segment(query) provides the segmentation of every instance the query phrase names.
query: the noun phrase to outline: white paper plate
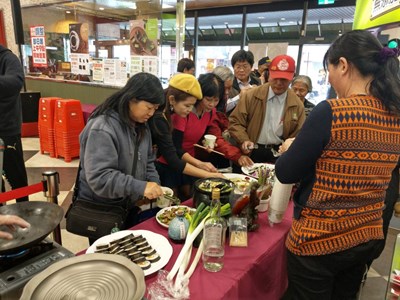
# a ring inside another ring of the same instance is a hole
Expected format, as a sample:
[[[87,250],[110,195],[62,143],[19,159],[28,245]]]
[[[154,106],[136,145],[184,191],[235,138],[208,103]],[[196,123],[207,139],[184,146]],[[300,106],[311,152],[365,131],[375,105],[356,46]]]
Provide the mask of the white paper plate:
[[[242,167],[241,169],[243,173],[249,176],[251,176],[255,178],[259,178],[258,177],[256,172],[257,168],[264,166],[270,169],[274,169],[275,167],[275,165],[266,163],[255,163],[250,167]]]
[[[147,241],[152,248],[155,249],[160,256],[160,260],[154,263],[151,263],[151,267],[143,272],[145,276],[149,275],[159,270],[165,266],[168,262],[172,255],[173,251],[172,247],[169,242],[168,239],[161,235],[147,230],[125,230],[123,231],[119,231],[115,233],[102,237],[95,241],[86,251],[86,253],[94,253],[97,245],[102,244],[107,244],[114,240],[118,239],[130,234],[138,235],[142,235]]]
[[[178,208],[180,207],[189,209],[194,212],[197,210],[195,208],[191,208],[187,206],[181,205],[177,205],[179,206],[171,206],[164,208],[157,213],[156,218],[157,222],[163,227],[165,228],[169,228],[169,225],[168,225],[164,223],[159,220],[159,216],[163,214],[165,212],[174,208]]]

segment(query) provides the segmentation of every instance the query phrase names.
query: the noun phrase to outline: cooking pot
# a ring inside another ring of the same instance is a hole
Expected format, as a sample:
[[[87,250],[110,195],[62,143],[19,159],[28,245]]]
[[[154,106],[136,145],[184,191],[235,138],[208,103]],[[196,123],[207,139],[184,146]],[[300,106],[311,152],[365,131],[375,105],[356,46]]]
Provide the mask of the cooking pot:
[[[14,229],[6,225],[0,225],[0,230],[11,233],[13,236],[13,240],[0,239],[0,254],[14,253],[20,250],[27,248],[43,239],[56,228],[63,218],[64,212],[61,207],[53,203],[42,201],[34,201],[30,202],[22,202],[14,204],[2,206],[0,208],[0,215],[15,215],[20,217],[30,223],[30,228],[21,228],[16,225]]]
[[[220,201],[222,205],[228,203],[230,203],[233,198],[234,194],[234,183],[228,179],[220,178],[202,178],[204,179],[199,179],[195,182],[194,186],[194,190],[193,201],[196,207],[202,202],[206,204],[206,205],[210,205],[211,201],[212,187],[221,187],[220,197]],[[210,187],[210,188],[204,189],[203,186]]]

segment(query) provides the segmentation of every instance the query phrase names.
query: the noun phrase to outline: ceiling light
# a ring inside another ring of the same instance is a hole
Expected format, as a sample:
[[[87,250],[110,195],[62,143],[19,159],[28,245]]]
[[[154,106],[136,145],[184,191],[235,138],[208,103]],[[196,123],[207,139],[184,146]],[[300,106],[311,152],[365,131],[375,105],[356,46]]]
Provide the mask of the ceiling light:
[[[102,11],[106,9],[103,7],[99,7],[99,11],[100,10]]]
[[[64,13],[69,14],[72,12],[68,10]]]

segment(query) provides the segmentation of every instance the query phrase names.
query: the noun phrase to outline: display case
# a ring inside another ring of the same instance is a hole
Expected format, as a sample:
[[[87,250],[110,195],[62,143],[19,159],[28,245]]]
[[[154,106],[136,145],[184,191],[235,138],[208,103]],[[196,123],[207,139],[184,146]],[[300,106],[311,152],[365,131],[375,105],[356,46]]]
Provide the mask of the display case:
[[[386,292],[386,300],[396,300],[400,299],[400,234],[398,234],[396,240],[394,249],[393,254],[391,267],[389,276],[387,289]]]

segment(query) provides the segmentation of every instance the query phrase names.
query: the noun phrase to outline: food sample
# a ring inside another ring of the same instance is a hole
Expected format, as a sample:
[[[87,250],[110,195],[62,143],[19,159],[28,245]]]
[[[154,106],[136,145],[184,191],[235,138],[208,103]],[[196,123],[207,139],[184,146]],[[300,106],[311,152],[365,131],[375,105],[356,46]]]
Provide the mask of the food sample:
[[[152,247],[145,238],[141,235],[134,236],[132,233],[127,236],[117,239],[111,241],[107,244],[100,244],[96,246],[95,253],[114,254],[124,256],[128,258],[144,270],[150,269],[152,263],[154,263],[160,260],[160,255]]]
[[[164,210],[161,214],[157,215],[157,219],[163,224],[168,226],[171,221],[175,218],[178,211],[183,213],[185,216],[188,212],[190,215],[194,215],[195,211],[195,210],[185,206],[178,206],[174,207],[175,206],[168,208],[164,209]]]
[[[198,185],[199,189],[206,192],[211,192],[213,188],[217,187],[218,188],[220,189],[220,194],[228,192],[232,190],[232,187],[228,182],[224,181],[219,181],[214,179],[210,180],[207,179],[205,180]]]
[[[237,178],[229,178],[229,180],[233,182],[235,184],[235,188],[239,190],[240,192],[244,192],[246,189],[250,187],[250,183],[255,180],[250,178],[251,177],[247,177],[243,178],[239,177]]]

